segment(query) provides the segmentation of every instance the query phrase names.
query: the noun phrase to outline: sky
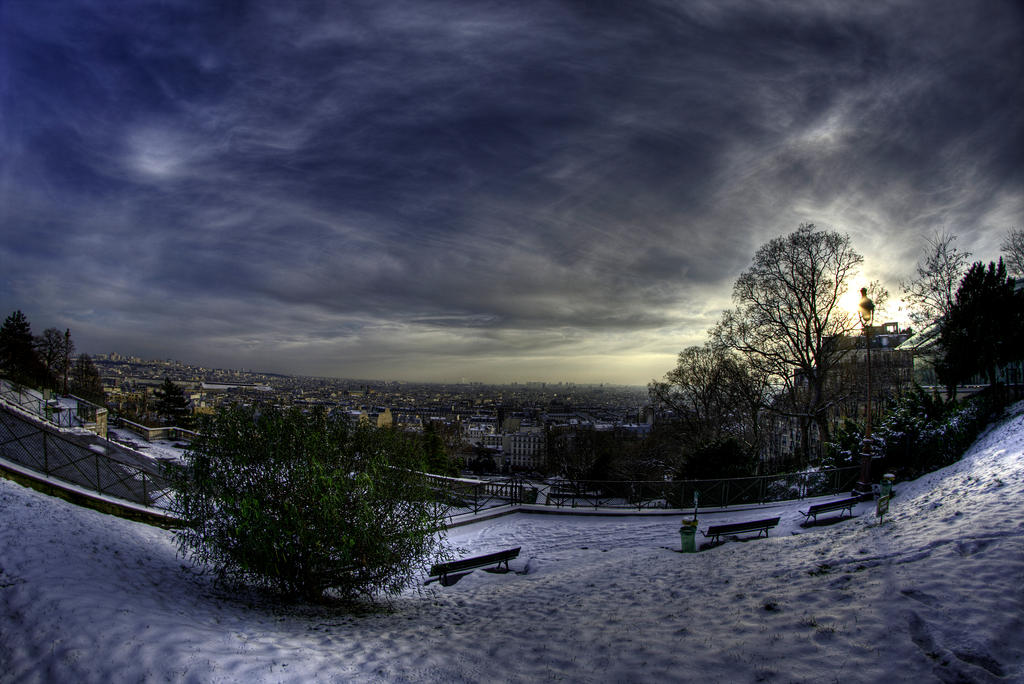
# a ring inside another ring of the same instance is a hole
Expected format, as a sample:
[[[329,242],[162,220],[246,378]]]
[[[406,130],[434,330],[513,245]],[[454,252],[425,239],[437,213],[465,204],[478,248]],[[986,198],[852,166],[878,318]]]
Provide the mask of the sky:
[[[733,284],[760,245],[805,223],[847,234],[865,259],[862,279],[879,279],[894,295],[913,270],[925,240],[940,231],[958,235],[957,246],[983,260],[996,259],[1006,231],[1024,226],[1024,15],[1019,2],[924,0],[867,3],[719,1],[279,2],[5,0],[0,15],[0,316],[22,309],[38,335],[47,327],[70,328],[79,351],[170,358],[210,366],[341,377],[441,381],[576,381],[642,385],[669,372],[680,349],[701,342],[729,303]]]

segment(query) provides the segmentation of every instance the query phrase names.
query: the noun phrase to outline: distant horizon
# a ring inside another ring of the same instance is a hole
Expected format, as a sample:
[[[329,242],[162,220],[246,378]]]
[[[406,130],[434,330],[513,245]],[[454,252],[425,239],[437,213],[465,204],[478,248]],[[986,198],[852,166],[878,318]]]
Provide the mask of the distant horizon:
[[[607,386],[646,390],[648,383],[640,384],[618,383],[609,381],[579,382],[565,379],[559,380],[538,380],[534,379],[501,381],[487,381],[464,378],[456,380],[421,380],[411,379],[349,376],[315,375],[266,370],[246,367],[210,366],[180,358],[168,357],[148,357],[120,352],[75,352],[89,355],[93,359],[100,357],[109,357],[114,354],[126,359],[137,359],[139,363],[163,363],[167,362],[216,371],[247,373],[251,374],[342,381],[357,383],[448,385],[476,385],[502,387],[507,386],[529,386],[538,385],[548,387],[570,386],[593,387]]]

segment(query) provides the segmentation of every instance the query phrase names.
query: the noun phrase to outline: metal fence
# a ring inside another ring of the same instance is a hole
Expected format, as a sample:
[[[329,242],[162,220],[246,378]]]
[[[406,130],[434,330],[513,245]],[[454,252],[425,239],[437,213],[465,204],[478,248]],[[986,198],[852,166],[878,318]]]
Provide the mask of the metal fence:
[[[442,501],[450,507],[450,514],[474,512],[505,505],[534,504],[551,506],[555,508],[594,508],[644,510],[692,508],[696,499],[700,507],[723,507],[760,504],[839,494],[852,490],[860,474],[859,466],[815,471],[740,478],[675,481],[561,481],[553,483],[537,483],[514,478],[490,481],[473,481],[450,478],[431,477],[433,487]]]
[[[673,481],[562,481],[541,483],[515,478],[496,480],[474,480],[429,476],[431,487],[449,514],[474,513],[503,506],[538,504],[555,508],[662,509],[692,508],[695,494],[701,507],[722,507],[757,504],[837,494],[852,490],[860,474],[859,466],[829,470],[728,479]],[[104,449],[69,438],[7,410],[0,409],[0,456],[45,474],[107,495],[169,511],[173,493],[158,464],[145,466],[122,459]],[[0,381],[0,398],[58,426],[61,412],[47,413],[48,401],[39,394]]]
[[[428,475],[428,481],[439,502],[448,509],[446,514],[450,516],[466,513],[478,513],[484,510],[509,505],[516,505],[530,501],[528,485],[521,480],[516,479],[489,481],[476,481]]]
[[[41,426],[0,407],[0,457],[50,476],[105,495],[165,510],[169,509],[172,495],[169,483],[159,472],[159,466],[148,468],[119,460],[95,445],[84,444],[51,431]]]
[[[27,388],[7,380],[0,380],[0,399],[58,427],[67,428],[76,427],[95,422],[99,413],[107,409],[70,394],[68,398],[76,402],[73,408],[62,403],[52,391]]]
[[[637,510],[667,508],[691,508],[696,500],[701,507],[722,507],[761,504],[837,494],[852,490],[860,474],[859,466],[816,471],[723,479],[660,481],[566,481],[557,483],[539,492],[546,499],[538,502],[560,507],[620,508]]]

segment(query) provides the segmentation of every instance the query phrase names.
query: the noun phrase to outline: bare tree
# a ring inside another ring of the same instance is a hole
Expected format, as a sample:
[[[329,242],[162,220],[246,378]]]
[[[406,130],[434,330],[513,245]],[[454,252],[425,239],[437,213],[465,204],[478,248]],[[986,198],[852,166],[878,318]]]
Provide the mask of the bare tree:
[[[910,308],[910,317],[913,324],[919,331],[938,323],[952,308],[960,281],[969,266],[970,253],[960,251],[952,244],[958,236],[947,233],[937,233],[926,241],[922,257],[917,264],[914,278],[900,282],[904,300]]]
[[[89,354],[79,354],[71,370],[70,388],[71,393],[88,401],[102,406],[105,401],[104,389],[100,375]]]
[[[774,410],[800,421],[800,453],[806,462],[811,456],[810,424],[817,425],[821,444],[830,441],[829,410],[832,400],[829,380],[846,350],[837,342],[856,328],[856,316],[842,308],[841,299],[848,289],[849,281],[863,262],[863,257],[852,248],[849,236],[830,231],[817,230],[813,224],[802,224],[794,233],[773,240],[756,250],[751,267],[739,277],[734,286],[733,297],[736,307],[726,312],[712,333],[713,342],[738,352],[759,375],[769,378],[786,399],[773,405]]]
[[[758,454],[760,438],[760,412],[765,403],[766,385],[736,353],[728,349],[706,343],[702,346],[691,346],[679,353],[677,366],[666,374],[663,381],[649,383],[648,390],[652,401],[670,412],[670,419],[666,421],[671,433],[670,439],[678,447],[665,462],[672,471],[681,472],[686,462],[709,449],[731,441],[751,459]]]
[[[1003,241],[1000,247],[1004,254],[1004,263],[1010,275],[1016,278],[1024,278],[1024,230],[1020,229],[1015,229],[1008,232]]]
[[[49,374],[54,378],[62,381],[62,391],[66,394],[68,390],[68,376],[71,366],[71,357],[74,352],[74,344],[71,339],[69,329],[62,332],[56,328],[49,328],[44,330],[41,336],[35,340],[35,346]]]
[[[667,373],[664,381],[649,383],[649,394],[654,401],[671,411],[675,424],[688,440],[697,444],[713,440],[721,435],[727,425],[720,419],[728,410],[726,403],[726,352],[706,344],[702,346],[691,346],[679,353],[676,367]]]
[[[753,384],[748,376],[749,370],[732,351],[706,343],[702,346],[691,346],[679,353],[676,367],[667,373],[663,381],[649,383],[648,390],[653,401],[672,412],[675,423],[690,441],[697,445],[732,437],[746,442],[750,431],[746,425],[750,413],[745,410],[745,400]]]

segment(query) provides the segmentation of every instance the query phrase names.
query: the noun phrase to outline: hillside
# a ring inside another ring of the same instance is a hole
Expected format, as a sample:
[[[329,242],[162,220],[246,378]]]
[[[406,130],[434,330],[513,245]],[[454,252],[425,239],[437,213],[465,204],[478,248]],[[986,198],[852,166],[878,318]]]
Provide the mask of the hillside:
[[[470,554],[522,545],[512,574],[472,573],[451,587],[419,586],[375,612],[351,616],[329,606],[286,607],[259,595],[236,597],[178,557],[171,533],[76,507],[0,479],[0,682],[195,681],[199,682],[666,681],[930,681],[999,682],[1024,681],[1024,402],[1006,419],[983,434],[961,462],[913,482],[899,484],[890,515],[879,525],[870,504],[858,506],[856,519],[810,528],[800,528],[799,503],[770,509],[783,522],[770,538],[728,544],[696,554],[680,554],[677,517],[584,517],[517,514],[452,530],[450,540]],[[700,525],[750,516],[735,512],[703,517]]]

